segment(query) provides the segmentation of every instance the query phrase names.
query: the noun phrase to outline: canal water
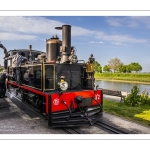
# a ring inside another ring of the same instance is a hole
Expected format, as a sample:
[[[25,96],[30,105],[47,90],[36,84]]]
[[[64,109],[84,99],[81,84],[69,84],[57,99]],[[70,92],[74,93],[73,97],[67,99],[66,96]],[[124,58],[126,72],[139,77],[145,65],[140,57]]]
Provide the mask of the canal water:
[[[99,85],[99,88],[114,90],[116,90],[126,92],[131,92],[131,88],[132,90],[133,86],[137,86],[139,88],[140,92],[140,93],[146,89],[146,90],[149,94],[150,96],[150,85],[135,83],[128,83],[122,82],[110,81],[96,80],[95,85]]]

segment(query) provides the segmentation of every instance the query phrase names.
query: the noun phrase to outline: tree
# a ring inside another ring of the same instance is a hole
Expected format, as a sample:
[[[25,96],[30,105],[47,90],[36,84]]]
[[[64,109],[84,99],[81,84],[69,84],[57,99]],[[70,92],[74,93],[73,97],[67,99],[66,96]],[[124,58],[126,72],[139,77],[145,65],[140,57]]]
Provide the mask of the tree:
[[[106,72],[110,72],[110,67],[109,69],[108,65],[106,65],[103,67],[103,71]]]
[[[132,69],[131,70],[131,65],[130,64],[126,66],[126,71],[127,73],[131,73]]]
[[[129,65],[131,69],[131,71],[133,71],[137,72],[142,70],[142,68],[140,64],[138,63],[133,62],[129,64]]]
[[[121,64],[118,68],[119,72],[122,73],[122,72],[125,73],[127,72],[127,65],[125,65]]]
[[[110,59],[110,61],[108,61],[108,67],[114,72],[118,71],[120,65],[124,65],[123,64],[120,60],[121,59],[115,58],[114,59]]]
[[[132,71],[133,71],[137,72],[142,70],[141,64],[140,66],[139,63],[132,62],[130,65],[131,65],[131,67]]]
[[[94,68],[95,72],[102,73],[102,68],[100,64],[96,61],[94,63]]]

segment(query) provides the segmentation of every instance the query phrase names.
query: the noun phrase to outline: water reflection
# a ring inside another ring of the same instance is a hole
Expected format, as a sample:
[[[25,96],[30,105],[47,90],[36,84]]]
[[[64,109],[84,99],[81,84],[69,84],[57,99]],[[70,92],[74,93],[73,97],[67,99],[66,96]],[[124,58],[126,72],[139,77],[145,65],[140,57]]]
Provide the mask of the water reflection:
[[[138,88],[140,89],[140,92],[144,91],[146,88],[146,90],[149,94],[150,96],[150,85],[146,85],[137,83],[128,83],[120,82],[108,81],[96,80],[95,85],[99,85],[99,88],[109,89],[111,90],[115,90],[127,92],[131,92],[131,90],[135,85],[139,87]]]

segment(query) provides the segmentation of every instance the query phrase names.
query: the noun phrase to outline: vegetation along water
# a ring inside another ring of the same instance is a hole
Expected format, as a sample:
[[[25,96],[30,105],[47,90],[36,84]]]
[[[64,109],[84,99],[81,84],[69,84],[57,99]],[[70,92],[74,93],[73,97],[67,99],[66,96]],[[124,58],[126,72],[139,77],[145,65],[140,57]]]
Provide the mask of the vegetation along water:
[[[148,73],[102,73],[96,72],[95,75],[96,80],[115,80],[130,82],[138,82],[150,84],[150,74]]]
[[[95,77],[98,81],[98,79],[103,80],[101,79],[110,80],[117,80],[131,82],[138,82],[150,84],[150,73],[141,73],[142,69],[143,69],[141,65],[137,62],[132,62],[128,64],[124,64],[121,60],[117,58],[114,58],[109,60],[107,65],[101,66],[98,61],[95,61],[94,67],[95,73]]]

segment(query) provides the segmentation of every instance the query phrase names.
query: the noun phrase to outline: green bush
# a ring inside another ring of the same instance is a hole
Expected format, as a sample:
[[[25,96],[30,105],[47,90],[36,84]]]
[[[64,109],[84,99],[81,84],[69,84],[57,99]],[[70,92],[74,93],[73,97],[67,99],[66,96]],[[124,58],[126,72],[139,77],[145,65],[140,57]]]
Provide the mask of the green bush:
[[[140,106],[150,102],[150,99],[148,95],[149,95],[147,91],[145,89],[140,95],[139,92],[140,92],[138,87],[136,86],[135,86],[131,89],[131,93],[127,95],[128,96],[124,98],[124,102],[126,105],[135,106]]]
[[[145,82],[150,82],[150,73],[145,74],[147,73],[95,73],[95,78],[98,79],[104,79],[113,80],[111,79],[116,80],[132,81]]]

